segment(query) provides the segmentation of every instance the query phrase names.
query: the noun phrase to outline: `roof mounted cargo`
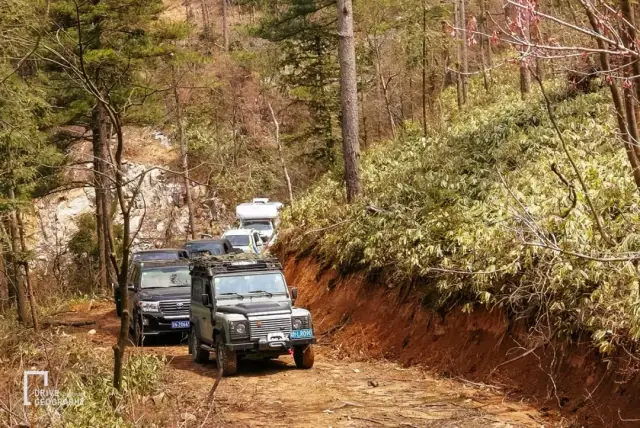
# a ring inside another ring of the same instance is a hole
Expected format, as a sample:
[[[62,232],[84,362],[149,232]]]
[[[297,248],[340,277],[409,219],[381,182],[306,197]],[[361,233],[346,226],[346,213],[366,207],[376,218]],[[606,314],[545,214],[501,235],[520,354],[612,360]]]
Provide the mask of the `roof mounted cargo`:
[[[190,265],[190,271],[203,274],[208,277],[212,277],[216,274],[223,273],[243,272],[254,271],[282,270],[282,266],[277,258],[273,257],[260,257],[249,254],[239,254],[237,255],[215,256],[204,256],[193,259]]]
[[[276,219],[279,215],[277,206],[272,203],[244,203],[236,206],[236,215],[238,219],[243,220]]]

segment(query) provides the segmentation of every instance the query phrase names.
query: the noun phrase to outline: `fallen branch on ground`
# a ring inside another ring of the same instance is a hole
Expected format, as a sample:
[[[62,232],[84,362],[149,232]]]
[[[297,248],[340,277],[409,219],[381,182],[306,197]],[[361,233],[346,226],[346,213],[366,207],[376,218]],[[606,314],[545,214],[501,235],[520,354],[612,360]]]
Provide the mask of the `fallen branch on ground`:
[[[92,325],[96,323],[96,321],[87,320],[81,321],[63,321],[49,320],[42,323],[42,328],[62,326],[78,327],[83,326]]]

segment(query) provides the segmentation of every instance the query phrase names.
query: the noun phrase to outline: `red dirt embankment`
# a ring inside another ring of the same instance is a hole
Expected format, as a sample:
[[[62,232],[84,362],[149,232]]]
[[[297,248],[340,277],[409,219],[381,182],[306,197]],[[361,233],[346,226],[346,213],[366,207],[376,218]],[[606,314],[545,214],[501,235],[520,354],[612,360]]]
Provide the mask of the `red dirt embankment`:
[[[398,292],[380,285],[368,283],[363,275],[355,274],[342,278],[333,269],[324,270],[310,257],[297,260],[291,256],[286,259],[285,272],[289,284],[299,288],[298,305],[312,309],[316,331],[331,334],[334,343],[351,356],[385,358],[408,364],[423,364],[443,374],[497,385],[506,393],[532,400],[539,409],[553,413],[560,411],[568,426],[601,427],[640,427],[640,376],[631,367],[633,358],[626,354],[604,358],[592,350],[588,344],[569,345],[554,343],[535,348],[528,345],[526,328],[509,323],[501,311],[478,309],[469,314],[459,310],[443,315],[422,309],[419,294],[401,300]]]

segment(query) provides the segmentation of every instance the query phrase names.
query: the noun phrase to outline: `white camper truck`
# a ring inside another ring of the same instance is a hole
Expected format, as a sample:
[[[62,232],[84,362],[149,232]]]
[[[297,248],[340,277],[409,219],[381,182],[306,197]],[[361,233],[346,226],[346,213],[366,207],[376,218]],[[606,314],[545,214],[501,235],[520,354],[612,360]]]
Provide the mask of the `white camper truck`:
[[[269,243],[274,238],[276,229],[279,221],[279,214],[277,205],[274,203],[244,203],[236,206],[236,216],[240,223],[240,229],[253,229],[258,231],[262,239],[265,243]]]

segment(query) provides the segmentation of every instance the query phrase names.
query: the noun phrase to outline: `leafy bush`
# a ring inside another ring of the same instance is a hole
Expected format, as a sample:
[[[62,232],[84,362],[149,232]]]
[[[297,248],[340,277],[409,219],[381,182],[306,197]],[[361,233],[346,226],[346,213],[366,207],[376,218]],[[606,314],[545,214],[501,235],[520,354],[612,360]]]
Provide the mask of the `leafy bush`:
[[[164,357],[137,353],[129,351],[124,368],[123,389],[120,394],[112,387],[112,351],[108,348],[100,349],[83,337],[70,335],[59,331],[45,330],[37,335],[15,322],[13,317],[0,318],[0,380],[0,393],[11,402],[22,404],[23,370],[49,370],[49,386],[60,391],[60,399],[82,397],[82,405],[76,405],[77,401],[67,405],[55,407],[38,407],[28,413],[30,424],[71,427],[112,427],[132,425],[126,411],[140,396],[150,396],[158,391],[165,364]],[[20,421],[8,413],[0,413],[0,425],[12,425]]]
[[[444,310],[461,305],[470,310],[475,303],[504,306],[514,317],[530,318],[547,336],[570,338],[586,328],[604,353],[629,340],[640,340],[640,307],[638,275],[634,262],[601,262],[573,256],[566,252],[589,255],[618,254],[640,250],[640,202],[622,146],[618,139],[607,93],[599,92],[568,98],[557,83],[547,90],[554,101],[555,116],[607,230],[616,243],[612,249],[599,234],[575,174],[566,157],[540,97],[533,95],[527,103],[508,86],[496,87],[491,95],[476,94],[477,104],[452,116],[445,131],[425,139],[408,130],[400,140],[365,154],[361,173],[366,196],[358,203],[346,206],[340,171],[328,174],[307,196],[299,200],[284,214],[282,244],[296,253],[312,253],[343,271],[383,272],[386,285],[422,284],[425,305]],[[541,235],[564,251],[539,247]],[[450,92],[443,99],[454,102]]]

